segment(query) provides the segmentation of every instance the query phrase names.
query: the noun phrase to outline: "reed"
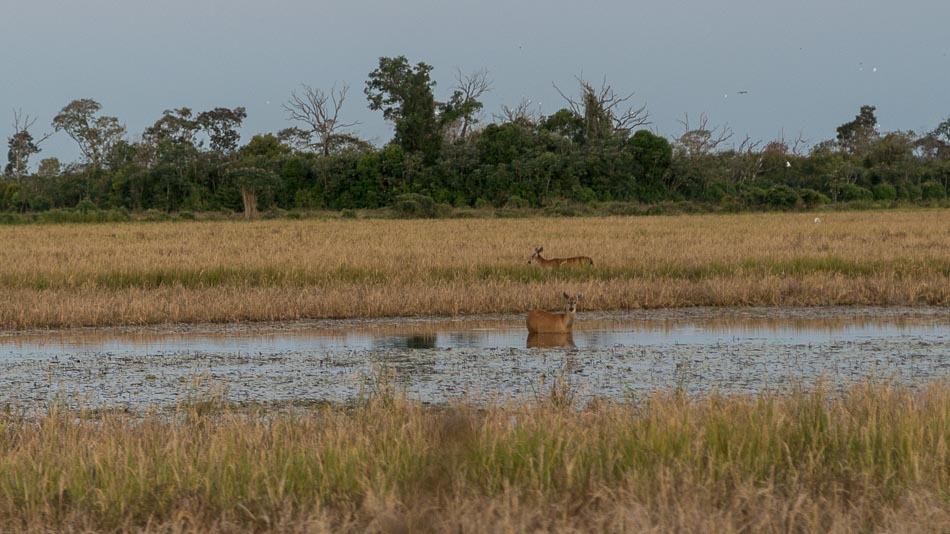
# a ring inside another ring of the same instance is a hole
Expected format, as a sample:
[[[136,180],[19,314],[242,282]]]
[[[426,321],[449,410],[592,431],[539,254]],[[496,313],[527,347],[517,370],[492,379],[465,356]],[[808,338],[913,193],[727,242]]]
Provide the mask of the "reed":
[[[693,399],[673,390],[626,403],[596,401],[578,408],[563,381],[541,392],[535,402],[475,408],[462,402],[446,407],[427,407],[409,400],[385,382],[355,407],[331,406],[283,411],[238,409],[211,400],[180,406],[176,412],[144,415],[70,412],[54,407],[37,419],[5,415],[0,421],[0,525],[22,531],[121,530],[172,531],[447,531],[485,532],[538,530],[778,532],[801,531],[853,532],[860,531],[940,532],[950,521],[950,384],[938,382],[919,390],[863,383],[839,395],[816,389],[746,396],[710,395]]]
[[[694,306],[950,305],[950,210],[821,213],[822,224],[813,224],[814,213],[534,219],[412,220],[295,220],[0,226],[0,328],[295,319],[515,312],[537,307],[556,308],[562,291],[585,294],[584,310]],[[542,270],[527,263],[534,246],[542,244],[550,254],[592,256],[595,266]]]

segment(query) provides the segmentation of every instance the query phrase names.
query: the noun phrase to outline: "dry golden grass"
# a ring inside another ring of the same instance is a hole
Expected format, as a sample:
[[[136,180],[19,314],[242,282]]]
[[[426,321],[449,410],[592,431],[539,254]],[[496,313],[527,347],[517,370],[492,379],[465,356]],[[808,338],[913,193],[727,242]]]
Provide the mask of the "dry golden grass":
[[[537,306],[558,307],[561,291],[582,292],[586,298],[581,310],[650,307],[772,305],[950,305],[950,210],[822,213],[822,224],[813,224],[814,214],[771,214],[537,219],[196,222],[0,227],[0,328],[295,319],[307,318],[461,314],[523,311]],[[550,256],[589,255],[595,267],[549,271],[526,265],[534,246],[540,244]]]
[[[590,531],[605,532],[946,532],[950,514],[950,385],[937,382],[922,392],[866,383],[832,399],[820,390],[755,396],[688,398],[676,392],[660,393],[634,404],[595,402],[580,411],[571,406],[571,390],[560,381],[534,403],[476,408],[464,404],[434,409],[408,402],[382,380],[375,396],[352,408],[328,407],[280,413],[234,410],[211,401],[182,407],[172,415],[79,414],[55,409],[37,419],[0,416],[0,530],[44,532],[138,530],[152,531],[465,532]]]

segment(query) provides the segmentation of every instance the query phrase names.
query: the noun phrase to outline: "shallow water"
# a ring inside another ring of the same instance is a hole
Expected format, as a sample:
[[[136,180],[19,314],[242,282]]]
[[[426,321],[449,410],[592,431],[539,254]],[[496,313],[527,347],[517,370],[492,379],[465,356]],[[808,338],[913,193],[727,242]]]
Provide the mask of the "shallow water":
[[[524,398],[542,395],[555,376],[567,377],[576,387],[580,398],[599,397],[621,398],[676,386],[695,393],[715,388],[728,392],[754,392],[822,380],[837,388],[868,377],[917,385],[950,377],[950,310],[943,308],[831,308],[823,309],[719,309],[673,310],[621,314],[581,313],[573,335],[528,337],[521,317],[484,317],[457,320],[433,319],[310,322],[128,329],[86,329],[0,335],[0,403],[36,409],[57,398],[84,405],[139,407],[157,404],[172,404],[211,390],[224,391],[231,401],[350,401],[372,388],[380,368],[388,369],[394,380],[410,397],[437,403],[465,397],[475,401]]]

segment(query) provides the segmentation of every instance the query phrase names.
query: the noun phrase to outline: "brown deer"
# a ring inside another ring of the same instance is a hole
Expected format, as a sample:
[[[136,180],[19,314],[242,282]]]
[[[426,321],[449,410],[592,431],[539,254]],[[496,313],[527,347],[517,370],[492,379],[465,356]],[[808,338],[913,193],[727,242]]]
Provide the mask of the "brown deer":
[[[527,264],[535,264],[547,268],[556,268],[562,266],[592,266],[593,262],[591,258],[586,256],[579,256],[564,258],[553,258],[547,259],[541,256],[543,250],[543,246],[537,246]]]
[[[554,333],[567,333],[572,331],[572,327],[576,316],[577,303],[582,298],[582,294],[571,296],[565,292],[563,296],[567,301],[566,311],[561,313],[554,313],[537,309],[529,311],[527,318],[527,326],[529,333],[533,334]]]

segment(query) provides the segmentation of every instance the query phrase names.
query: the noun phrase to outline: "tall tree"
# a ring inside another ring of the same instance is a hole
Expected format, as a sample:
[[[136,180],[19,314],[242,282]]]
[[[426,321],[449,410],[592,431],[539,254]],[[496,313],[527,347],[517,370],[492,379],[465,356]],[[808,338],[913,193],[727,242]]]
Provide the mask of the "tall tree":
[[[849,153],[854,154],[865,154],[869,148],[872,141],[878,137],[877,126],[877,120],[875,114],[876,108],[873,106],[865,105],[860,108],[859,114],[853,120],[842,125],[837,128],[837,141],[840,147]]]
[[[49,138],[51,134],[47,134],[37,140],[29,131],[36,122],[36,118],[31,117],[27,114],[23,114],[21,110],[14,110],[13,134],[8,139],[8,149],[7,158],[8,162],[4,170],[5,175],[13,177],[22,177],[28,173],[30,157],[40,152],[39,144]]]
[[[571,112],[577,117],[582,118],[584,126],[584,138],[589,141],[604,139],[616,134],[626,139],[635,128],[650,124],[649,114],[645,105],[637,106],[628,105],[635,93],[617,94],[604,77],[600,88],[595,88],[591,83],[579,77],[580,94],[576,97],[568,96],[557,85],[553,86],[567,103]]]
[[[483,68],[466,74],[460,69],[456,69],[456,82],[450,101],[446,104],[445,109],[449,114],[457,116],[451,126],[455,126],[452,132],[452,137],[462,140],[466,139],[470,129],[479,121],[479,113],[483,107],[483,103],[478,99],[491,90],[491,81],[488,76],[488,70]]]
[[[195,144],[195,139],[198,129],[198,125],[192,115],[192,110],[186,106],[179,109],[165,110],[160,118],[143,132],[143,137],[146,142],[157,145],[167,141],[177,144]]]
[[[96,169],[101,168],[104,157],[113,146],[120,141],[126,132],[125,128],[116,117],[108,116],[96,116],[101,109],[101,105],[93,99],[78,99],[67,104],[54,118],[52,124],[56,131],[64,131],[77,143],[86,162]]]
[[[219,155],[228,156],[236,149],[241,137],[238,131],[247,115],[245,107],[238,107],[231,109],[224,107],[218,107],[211,110],[202,112],[194,119],[197,125],[208,137],[211,150]]]
[[[383,112],[384,118],[392,122],[395,128],[394,142],[408,152],[421,152],[430,160],[435,158],[441,146],[441,126],[433,91],[435,84],[430,78],[431,66],[421,62],[412,67],[404,55],[393,58],[381,57],[377,68],[370,73],[364,91],[369,102],[370,109]]]
[[[282,136],[292,138],[298,146],[320,151],[324,156],[328,156],[337,149],[352,144],[359,144],[359,140],[353,135],[345,131],[360,123],[356,122],[342,122],[340,116],[349,88],[345,83],[338,89],[334,85],[328,92],[303,84],[300,93],[292,91],[290,99],[282,106],[288,114],[288,119],[303,125],[299,128],[293,128],[282,131]]]
[[[928,159],[935,159],[946,160],[950,159],[950,117],[942,122],[933,130],[925,135],[921,136],[916,142],[917,149]]]

